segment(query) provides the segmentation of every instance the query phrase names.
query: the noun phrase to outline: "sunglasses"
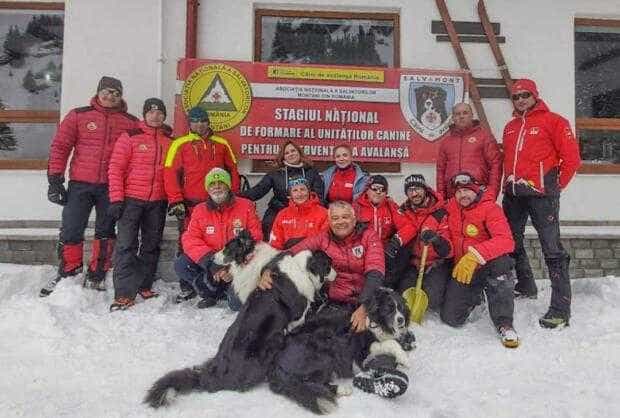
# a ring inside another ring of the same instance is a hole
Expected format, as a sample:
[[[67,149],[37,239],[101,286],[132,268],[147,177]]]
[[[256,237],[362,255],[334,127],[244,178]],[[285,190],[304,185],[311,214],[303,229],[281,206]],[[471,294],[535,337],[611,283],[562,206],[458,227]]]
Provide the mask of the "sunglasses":
[[[109,89],[102,89],[101,92],[106,95],[110,95],[116,98],[118,98],[122,96],[121,92],[117,91],[119,90]]]
[[[376,193],[386,193],[386,191],[384,187],[382,186],[373,186],[375,187],[370,187],[369,189]]]
[[[514,94],[511,96],[513,101],[516,101],[520,99],[527,99],[531,97],[532,95],[531,93],[526,91],[527,92],[523,92],[515,94]]]
[[[418,194],[419,194],[425,191],[425,188],[421,186],[411,186],[407,188],[407,192],[409,193],[413,193],[414,192]]]

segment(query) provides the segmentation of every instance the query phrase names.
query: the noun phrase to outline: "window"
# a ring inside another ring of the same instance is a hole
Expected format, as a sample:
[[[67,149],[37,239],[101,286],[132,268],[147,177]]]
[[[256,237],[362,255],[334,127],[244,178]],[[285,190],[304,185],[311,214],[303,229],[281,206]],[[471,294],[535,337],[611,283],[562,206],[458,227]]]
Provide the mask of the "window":
[[[599,19],[575,19],[575,85],[576,107],[576,126],[583,163],[580,173],[620,173],[620,78],[617,73],[620,66],[620,21]]]
[[[314,11],[255,9],[255,46],[254,61],[312,64],[324,64],[386,67],[400,67],[399,43],[400,37],[399,15],[394,13],[361,13],[326,11]],[[400,163],[361,163],[363,167],[370,172],[400,172]],[[253,161],[252,170],[261,172],[270,169],[269,161]],[[316,162],[319,169],[332,164],[327,162]]]
[[[60,103],[64,22],[64,3],[18,2],[0,2],[0,94],[0,168],[45,169],[50,142],[58,124]]]

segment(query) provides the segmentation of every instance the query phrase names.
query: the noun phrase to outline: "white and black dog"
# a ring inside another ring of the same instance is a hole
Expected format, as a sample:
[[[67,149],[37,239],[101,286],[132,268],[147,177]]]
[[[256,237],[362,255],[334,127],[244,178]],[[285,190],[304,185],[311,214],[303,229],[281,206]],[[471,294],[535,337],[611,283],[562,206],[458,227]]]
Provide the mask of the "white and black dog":
[[[396,368],[399,364],[407,368],[407,356],[405,352],[414,348],[415,338],[409,328],[409,311],[402,296],[390,289],[378,288],[368,306],[368,331],[361,333],[353,333],[350,328],[351,309],[330,303],[320,309],[301,327],[286,337],[285,346],[275,359],[274,366],[268,377],[270,389],[289,398],[318,415],[328,413],[336,408],[336,397],[347,393],[347,388],[333,384],[335,378],[353,378],[354,364],[364,370],[355,376],[353,383],[358,387],[368,392],[373,392],[385,397],[401,395],[407,389],[408,377]]]
[[[297,325],[302,323],[316,292],[322,287],[324,282],[336,279],[336,274],[331,265],[331,259],[322,251],[303,251],[294,256],[286,252],[279,253],[264,243],[255,241],[243,230],[237,237],[229,242],[214,258],[217,264],[229,267],[233,277],[232,284],[243,304],[236,318],[227,331],[215,356],[199,366],[173,371],[156,381],[146,395],[144,402],[154,407],[167,405],[176,394],[199,390],[211,392],[222,390],[244,391],[264,381],[273,363],[273,359],[284,344],[285,335]],[[271,290],[256,290],[262,268],[269,268],[274,279]]]

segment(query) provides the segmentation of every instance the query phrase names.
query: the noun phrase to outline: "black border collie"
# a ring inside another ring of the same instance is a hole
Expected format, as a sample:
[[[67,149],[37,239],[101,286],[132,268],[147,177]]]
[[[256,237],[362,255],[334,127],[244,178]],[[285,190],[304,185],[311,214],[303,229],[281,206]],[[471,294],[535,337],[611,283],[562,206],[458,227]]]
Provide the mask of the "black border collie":
[[[236,238],[227,243],[223,250],[215,254],[214,260],[218,265],[228,266],[233,276],[233,286],[243,304],[235,320],[228,329],[215,356],[201,365],[170,372],[156,381],[143,401],[153,407],[167,405],[177,393],[187,393],[193,391],[215,392],[221,390],[245,391],[265,380],[276,355],[284,345],[285,335],[298,326],[302,324],[317,291],[322,287],[324,282],[335,280],[336,274],[331,265],[331,258],[322,251],[302,251],[294,256],[286,252],[279,253],[266,243],[253,241],[249,235],[242,231]],[[273,279],[272,290],[256,290],[261,270],[266,267],[270,269]]]

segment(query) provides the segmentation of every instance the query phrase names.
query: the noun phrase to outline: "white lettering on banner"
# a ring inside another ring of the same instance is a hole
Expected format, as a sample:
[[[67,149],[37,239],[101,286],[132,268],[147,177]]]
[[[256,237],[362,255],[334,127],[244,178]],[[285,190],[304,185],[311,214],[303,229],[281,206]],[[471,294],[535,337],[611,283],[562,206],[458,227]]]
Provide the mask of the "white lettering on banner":
[[[379,123],[378,118],[378,112],[352,111],[340,111],[335,109],[333,110],[325,110],[325,120],[328,122],[357,123],[370,123],[375,124]]]
[[[385,158],[395,158],[393,159],[408,158],[409,156],[409,149],[405,147],[394,148],[388,147],[361,147],[360,153],[360,157]]]
[[[305,128],[274,126],[253,126],[241,125],[239,131],[240,137],[265,138],[282,138],[311,139],[324,140],[371,141],[375,140],[380,141],[411,141],[411,131],[389,130],[368,130],[337,128],[332,129],[328,128]]]
[[[385,103],[399,103],[399,89],[359,87],[318,85],[285,84],[267,83],[251,83],[252,92],[252,96],[256,98],[324,100],[334,100]]]

